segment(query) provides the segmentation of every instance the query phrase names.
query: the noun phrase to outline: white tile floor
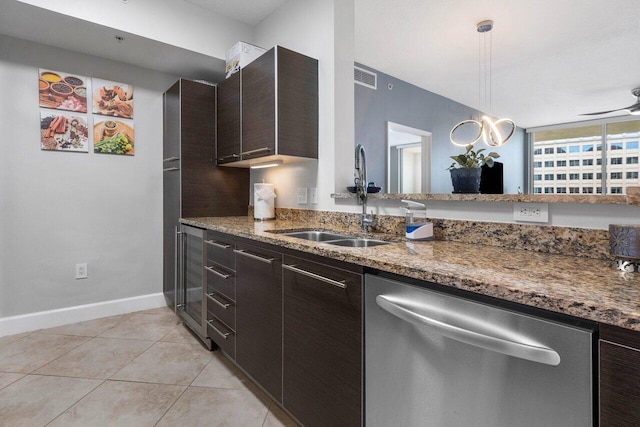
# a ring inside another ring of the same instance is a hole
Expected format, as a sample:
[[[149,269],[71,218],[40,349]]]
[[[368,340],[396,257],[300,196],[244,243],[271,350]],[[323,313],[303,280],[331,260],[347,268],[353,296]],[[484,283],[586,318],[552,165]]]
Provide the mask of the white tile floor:
[[[288,416],[220,353],[207,351],[168,308],[161,308],[0,338],[0,426],[136,426],[208,426],[271,427],[296,425]]]

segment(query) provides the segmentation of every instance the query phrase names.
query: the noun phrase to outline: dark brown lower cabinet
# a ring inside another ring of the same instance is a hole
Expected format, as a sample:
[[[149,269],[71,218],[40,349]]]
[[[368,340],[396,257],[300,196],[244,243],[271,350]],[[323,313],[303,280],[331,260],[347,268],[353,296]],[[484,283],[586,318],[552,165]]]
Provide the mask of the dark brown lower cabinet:
[[[286,256],[283,268],[284,303],[283,406],[307,427],[322,426],[361,426],[362,337],[362,276],[357,273],[295,257]]]
[[[600,427],[611,427],[640,426],[640,333],[625,329],[601,324],[599,345],[600,361]]]
[[[260,247],[237,242],[235,251],[236,257],[236,363],[278,401],[282,403],[282,254]]]

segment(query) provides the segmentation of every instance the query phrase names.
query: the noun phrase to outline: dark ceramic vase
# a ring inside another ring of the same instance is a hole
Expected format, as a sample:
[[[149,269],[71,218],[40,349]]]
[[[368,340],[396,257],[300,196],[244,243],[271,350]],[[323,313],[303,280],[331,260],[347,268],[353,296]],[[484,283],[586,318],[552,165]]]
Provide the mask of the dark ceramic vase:
[[[479,193],[480,181],[482,169],[480,168],[458,168],[456,169],[450,169],[451,176],[453,187],[453,193]]]

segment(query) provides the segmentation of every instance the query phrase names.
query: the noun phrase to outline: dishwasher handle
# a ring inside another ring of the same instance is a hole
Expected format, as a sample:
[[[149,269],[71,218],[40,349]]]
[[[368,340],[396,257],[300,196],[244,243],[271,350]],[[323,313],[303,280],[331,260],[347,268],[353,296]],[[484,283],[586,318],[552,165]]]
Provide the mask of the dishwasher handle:
[[[377,295],[376,300],[377,305],[391,314],[401,319],[419,326],[427,326],[444,336],[473,346],[515,357],[547,365],[556,366],[560,363],[560,355],[552,349],[541,345],[533,345],[528,343],[515,341],[462,328],[412,311],[393,301],[393,297],[382,295]]]

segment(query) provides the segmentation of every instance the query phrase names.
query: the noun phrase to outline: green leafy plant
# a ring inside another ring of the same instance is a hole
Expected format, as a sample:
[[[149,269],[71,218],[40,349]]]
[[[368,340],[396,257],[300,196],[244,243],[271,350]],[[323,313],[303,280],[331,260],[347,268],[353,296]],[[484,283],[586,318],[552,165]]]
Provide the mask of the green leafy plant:
[[[479,168],[486,164],[490,167],[492,167],[494,163],[494,159],[499,158],[499,154],[492,152],[486,154],[482,153],[486,149],[480,149],[476,151],[473,151],[473,145],[466,145],[466,153],[453,156],[449,156],[455,161],[446,169],[467,168]]]

